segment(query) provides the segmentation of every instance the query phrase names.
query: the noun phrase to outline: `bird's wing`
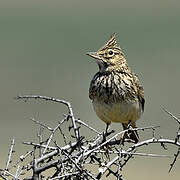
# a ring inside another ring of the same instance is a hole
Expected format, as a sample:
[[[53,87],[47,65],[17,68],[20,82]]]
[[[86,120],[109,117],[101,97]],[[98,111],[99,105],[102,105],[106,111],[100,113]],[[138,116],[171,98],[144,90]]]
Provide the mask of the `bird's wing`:
[[[144,89],[142,85],[139,80],[138,76],[136,74],[132,74],[134,75],[134,79],[137,89],[137,93],[140,104],[142,108],[142,111],[144,111],[145,100],[144,95]]]

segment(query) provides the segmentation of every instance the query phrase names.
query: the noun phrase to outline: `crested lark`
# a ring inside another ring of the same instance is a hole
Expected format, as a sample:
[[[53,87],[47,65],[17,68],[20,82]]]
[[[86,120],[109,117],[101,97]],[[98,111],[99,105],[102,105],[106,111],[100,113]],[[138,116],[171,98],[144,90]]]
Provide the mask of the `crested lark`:
[[[136,122],[140,117],[144,109],[144,103],[145,103],[143,86],[141,85],[139,80],[137,76],[131,70],[127,63],[125,56],[120,47],[117,43],[116,40],[115,34],[113,34],[103,47],[102,47],[96,52],[86,53],[90,56],[96,59],[96,61],[99,67],[99,71],[94,76],[90,84],[89,93],[89,97],[92,101],[93,106],[97,116],[107,124],[107,128],[111,122],[115,122],[122,123],[124,130],[128,129],[130,124],[131,128],[136,128]],[[137,132],[129,129],[127,132],[125,132],[122,138],[129,140],[133,142],[138,142],[138,136]]]

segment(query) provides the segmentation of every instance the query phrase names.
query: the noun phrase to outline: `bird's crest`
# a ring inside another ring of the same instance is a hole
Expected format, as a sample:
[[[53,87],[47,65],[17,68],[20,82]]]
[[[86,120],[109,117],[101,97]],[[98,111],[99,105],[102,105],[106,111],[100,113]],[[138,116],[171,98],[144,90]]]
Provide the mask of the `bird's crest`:
[[[121,49],[116,40],[116,33],[113,33],[110,38],[105,44],[105,45],[100,48],[99,51],[100,51],[107,49],[111,49],[109,48],[116,49],[121,50]]]

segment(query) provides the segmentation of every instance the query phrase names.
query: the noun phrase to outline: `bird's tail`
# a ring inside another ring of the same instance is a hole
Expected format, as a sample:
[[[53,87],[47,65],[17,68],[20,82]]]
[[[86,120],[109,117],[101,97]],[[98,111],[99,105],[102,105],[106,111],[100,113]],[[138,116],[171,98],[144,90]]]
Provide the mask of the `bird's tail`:
[[[122,136],[123,141],[128,140],[131,142],[137,143],[139,140],[139,138],[138,134],[136,130],[132,130],[130,129],[128,128],[128,124],[124,124],[124,122],[122,125],[124,130],[125,130],[129,129],[129,130],[125,132]],[[131,126],[133,127],[131,128],[135,128],[135,124]]]

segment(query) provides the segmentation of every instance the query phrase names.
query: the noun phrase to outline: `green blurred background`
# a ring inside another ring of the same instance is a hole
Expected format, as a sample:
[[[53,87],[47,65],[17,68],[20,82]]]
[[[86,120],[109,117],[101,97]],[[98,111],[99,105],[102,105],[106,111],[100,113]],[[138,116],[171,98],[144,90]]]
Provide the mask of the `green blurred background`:
[[[145,112],[141,120],[137,123],[139,127],[151,125],[161,125],[160,134],[166,136],[173,138],[177,129],[177,123],[161,110],[161,106],[163,106],[180,118],[179,104],[180,106],[180,82],[179,84],[180,73],[180,1],[176,0],[110,0],[92,0],[90,1],[80,0],[1,0],[0,2],[0,168],[4,168],[7,157],[11,139],[14,135],[16,143],[15,149],[18,154],[22,154],[26,150],[25,146],[20,144],[23,141],[30,140],[35,138],[35,125],[28,119],[33,117],[48,124],[53,127],[61,119],[65,109],[59,105],[37,101],[29,101],[26,103],[22,101],[17,101],[12,98],[19,94],[38,94],[52,96],[70,101],[73,107],[75,115],[93,126],[103,130],[105,126],[96,116],[92,108],[91,102],[88,97],[88,90],[90,81],[93,75],[97,72],[98,68],[94,61],[85,55],[87,51],[93,51],[99,49],[114,31],[118,34],[117,38],[128,59],[129,64],[134,72],[138,74],[145,87],[145,93],[146,101]],[[123,173],[125,179],[144,179],[149,180],[154,179],[175,180],[179,179],[180,175],[179,169],[180,165],[180,159],[177,163],[173,171],[169,175],[168,170],[171,160],[162,158],[150,158],[138,157],[126,166]],[[168,153],[160,149],[154,148],[150,145],[147,151],[153,153]],[[176,149],[170,147],[169,152],[173,155]],[[115,128],[118,124],[113,124],[111,128]],[[119,125],[116,129],[122,129]]]

